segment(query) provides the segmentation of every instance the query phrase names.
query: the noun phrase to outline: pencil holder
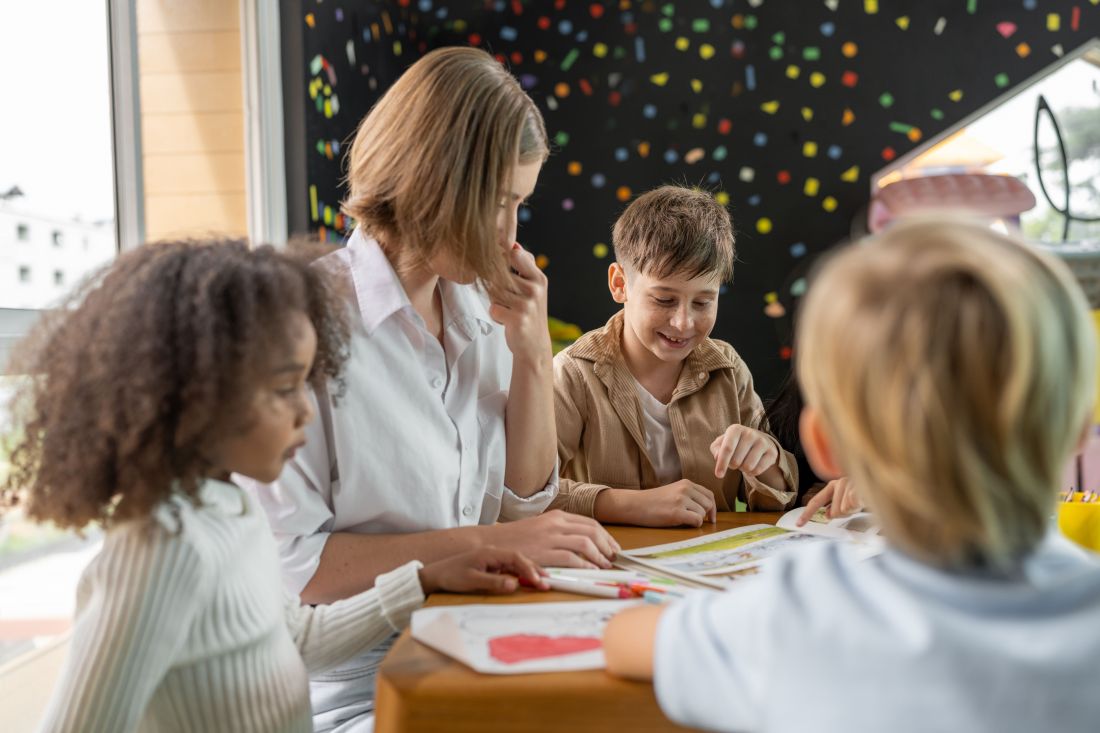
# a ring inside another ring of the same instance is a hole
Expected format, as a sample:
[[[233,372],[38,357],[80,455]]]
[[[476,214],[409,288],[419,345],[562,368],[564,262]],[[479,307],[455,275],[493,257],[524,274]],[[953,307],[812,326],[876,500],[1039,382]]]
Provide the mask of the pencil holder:
[[[1058,507],[1058,525],[1063,534],[1076,543],[1092,551],[1100,552],[1100,503],[1086,503],[1081,500],[1081,494],[1076,494],[1073,502],[1059,502]]]

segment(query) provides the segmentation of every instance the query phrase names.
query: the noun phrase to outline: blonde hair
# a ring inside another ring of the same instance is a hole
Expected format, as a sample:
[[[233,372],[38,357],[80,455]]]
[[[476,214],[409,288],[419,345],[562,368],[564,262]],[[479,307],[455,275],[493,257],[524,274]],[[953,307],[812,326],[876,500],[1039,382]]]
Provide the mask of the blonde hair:
[[[978,565],[1008,568],[1034,548],[1048,527],[1054,494],[1066,462],[1088,420],[1096,386],[1095,334],[1082,292],[1063,263],[977,222],[939,218],[904,223],[836,255],[823,267],[803,306],[798,332],[797,371],[809,405],[819,411],[841,469],[854,480],[891,541],[908,554],[944,568]]]
[[[434,50],[415,62],[382,97],[359,125],[348,159],[349,197],[342,203],[342,211],[388,247],[400,247],[401,257],[415,266],[427,262],[441,247],[449,250],[463,266],[488,282],[501,282],[507,273],[506,259],[501,256],[496,233],[496,216],[514,165],[545,161],[549,151],[545,126],[536,106],[502,65],[480,49],[451,47]]]
[[[635,199],[622,213],[613,228],[613,244],[616,260],[630,270],[660,278],[682,273],[692,278],[716,273],[723,282],[732,278],[735,255],[733,229],[728,211],[707,192],[680,186],[666,185],[647,192]]]

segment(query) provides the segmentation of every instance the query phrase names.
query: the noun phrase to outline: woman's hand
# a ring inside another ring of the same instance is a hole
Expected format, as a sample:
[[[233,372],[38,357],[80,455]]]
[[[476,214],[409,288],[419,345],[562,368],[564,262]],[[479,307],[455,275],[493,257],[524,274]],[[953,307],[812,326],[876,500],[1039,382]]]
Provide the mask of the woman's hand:
[[[549,360],[552,354],[547,315],[547,278],[535,263],[535,257],[515,242],[508,256],[511,273],[507,289],[489,288],[490,304],[489,315],[504,327],[506,341],[515,361],[525,362]]]

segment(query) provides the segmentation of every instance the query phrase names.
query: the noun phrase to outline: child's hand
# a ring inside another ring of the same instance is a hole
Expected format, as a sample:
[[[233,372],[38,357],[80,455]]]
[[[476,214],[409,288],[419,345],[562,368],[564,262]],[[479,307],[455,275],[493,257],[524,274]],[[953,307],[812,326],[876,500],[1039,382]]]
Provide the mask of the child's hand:
[[[862,510],[863,504],[848,477],[843,477],[829,482],[824,488],[811,498],[803,512],[796,522],[796,526],[804,526],[821,507],[827,506],[826,516],[830,519],[846,516]]]
[[[700,527],[705,521],[716,522],[716,505],[711,490],[685,479],[670,484],[642,491],[634,491],[624,492],[623,496],[633,504],[632,523],[642,526],[654,527],[685,526]]]
[[[536,265],[534,256],[516,243],[508,254],[509,264],[512,270],[510,284],[505,292],[491,287],[489,292],[491,303],[489,311],[491,317],[504,327],[506,342],[516,361],[549,359],[552,353],[547,318],[547,277]]]
[[[489,546],[485,546],[424,566],[419,572],[421,585],[425,595],[441,590],[458,593],[483,592],[499,594],[513,593],[520,583],[545,590],[549,587],[544,578],[545,572],[531,560],[518,552]]]
[[[779,452],[773,439],[763,432],[739,424],[735,424],[728,427],[725,432],[712,442],[710,449],[716,461],[715,472],[716,477],[722,478],[728,469],[740,470],[743,474],[754,477],[758,476],[778,464]]]

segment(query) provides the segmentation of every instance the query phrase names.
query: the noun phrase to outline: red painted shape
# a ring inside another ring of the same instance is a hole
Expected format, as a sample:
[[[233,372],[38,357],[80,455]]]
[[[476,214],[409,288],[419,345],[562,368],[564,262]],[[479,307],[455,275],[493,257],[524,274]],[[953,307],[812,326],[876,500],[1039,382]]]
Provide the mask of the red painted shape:
[[[489,640],[489,653],[491,657],[506,664],[513,664],[526,661],[561,656],[600,649],[603,641],[598,637],[550,636],[531,634],[516,634],[507,636],[496,637]]]

